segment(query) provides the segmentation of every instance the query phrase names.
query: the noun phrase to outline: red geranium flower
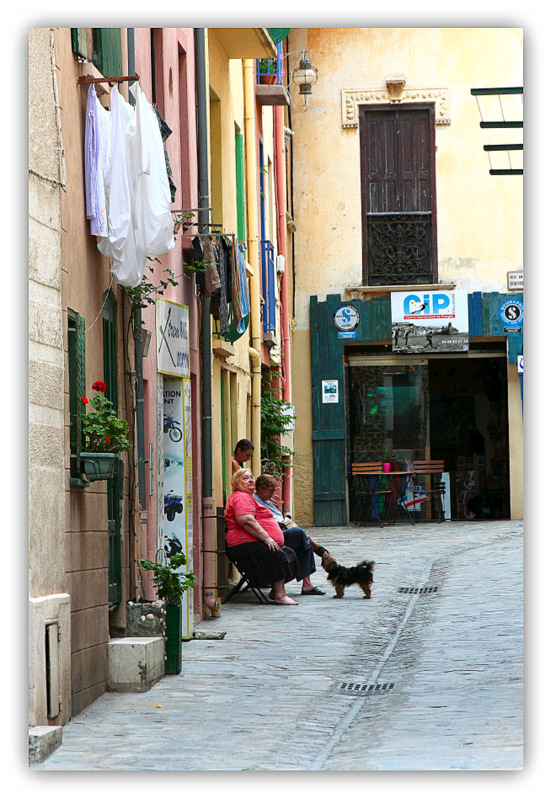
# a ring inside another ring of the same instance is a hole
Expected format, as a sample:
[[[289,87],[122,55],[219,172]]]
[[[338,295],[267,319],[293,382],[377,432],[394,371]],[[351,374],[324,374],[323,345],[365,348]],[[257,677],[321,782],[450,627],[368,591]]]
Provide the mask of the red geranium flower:
[[[83,396],[81,397],[81,401],[85,404],[89,403],[89,401],[87,397]]]
[[[92,389],[96,391],[98,391],[102,393],[105,393],[106,389],[106,385],[104,381],[102,380],[97,380],[99,381],[95,381],[92,385]]]
[[[108,443],[110,441],[110,437],[105,437],[105,439]]]

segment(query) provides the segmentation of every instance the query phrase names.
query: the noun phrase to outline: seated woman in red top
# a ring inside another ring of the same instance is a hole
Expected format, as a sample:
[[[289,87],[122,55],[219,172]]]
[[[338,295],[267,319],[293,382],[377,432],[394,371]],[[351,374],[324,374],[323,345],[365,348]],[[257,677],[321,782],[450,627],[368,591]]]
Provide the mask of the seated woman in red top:
[[[297,558],[295,552],[284,545],[283,533],[269,510],[257,502],[253,497],[255,490],[255,479],[249,469],[239,469],[232,477],[233,492],[228,501],[225,514],[227,531],[226,540],[229,554],[241,570],[246,573],[251,585],[260,588],[272,585],[270,596],[276,604],[297,605],[295,601],[286,594],[285,583],[295,578],[297,573]]]

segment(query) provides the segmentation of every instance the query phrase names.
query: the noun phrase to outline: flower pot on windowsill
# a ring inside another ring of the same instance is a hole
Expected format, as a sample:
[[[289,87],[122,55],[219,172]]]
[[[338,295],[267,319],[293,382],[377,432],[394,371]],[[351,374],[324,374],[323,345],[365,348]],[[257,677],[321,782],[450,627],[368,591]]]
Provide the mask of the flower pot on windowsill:
[[[87,481],[92,482],[102,480],[108,480],[114,477],[118,460],[119,460],[119,453],[104,453],[82,452],[80,455],[81,466],[82,472],[86,475]]]
[[[391,463],[389,462],[383,462],[383,472],[385,473],[389,473],[391,469]]]
[[[277,74],[260,74],[259,77],[259,83],[265,85],[272,85],[276,84],[277,80]]]

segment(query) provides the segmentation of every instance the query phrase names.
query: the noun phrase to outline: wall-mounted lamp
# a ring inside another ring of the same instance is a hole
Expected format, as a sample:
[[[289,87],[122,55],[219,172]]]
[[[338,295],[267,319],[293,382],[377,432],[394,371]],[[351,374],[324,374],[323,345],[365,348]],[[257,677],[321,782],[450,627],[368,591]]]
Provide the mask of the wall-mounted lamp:
[[[298,67],[293,70],[292,75],[292,80],[299,88],[299,94],[303,96],[312,94],[312,86],[318,81],[318,70],[312,67],[311,63],[306,54],[309,51],[301,51],[302,56]]]

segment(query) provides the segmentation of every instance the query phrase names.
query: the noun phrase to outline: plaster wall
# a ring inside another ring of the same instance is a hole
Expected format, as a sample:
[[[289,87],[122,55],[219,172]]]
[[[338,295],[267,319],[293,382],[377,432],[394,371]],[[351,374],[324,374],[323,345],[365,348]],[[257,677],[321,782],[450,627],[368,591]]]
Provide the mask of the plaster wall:
[[[88,87],[77,84],[83,69],[72,51],[70,28],[59,28],[54,31],[61,125],[63,132],[67,185],[61,199],[61,266],[63,297],[62,317],[63,347],[67,350],[67,308],[73,309],[84,318],[86,346],[86,391],[90,394],[93,381],[104,377],[102,308],[104,292],[111,288],[117,302],[117,371],[119,415],[129,419],[129,393],[125,386],[124,359],[127,346],[122,289],[112,282],[109,260],[98,251],[95,237],[91,235],[85,208],[84,151],[85,117]],[[70,457],[69,378],[66,370],[64,383],[65,397],[65,561],[67,589],[71,596],[72,712],[77,714],[105,691],[107,672],[107,646],[111,626],[118,628],[125,626],[125,604],[131,588],[129,541],[130,520],[128,511],[129,473],[128,455],[124,454],[125,474],[121,527],[122,601],[114,612],[110,614],[108,600],[108,543],[107,488],[104,482],[93,483],[86,487],[70,486]],[[110,97],[99,88],[100,101],[107,105]],[[128,97],[128,87],[121,85],[121,94]],[[133,360],[132,343],[128,348],[129,359]],[[126,40],[126,30],[122,30],[122,40]]]
[[[135,33],[135,58],[141,86],[148,100],[155,103],[172,132],[165,142],[176,187],[175,200],[171,207],[175,210],[197,208],[197,162],[195,138],[195,74],[193,29],[165,28],[155,31],[154,36],[156,86],[152,87],[150,28],[136,28]],[[193,279],[183,276],[183,259],[185,251],[191,247],[191,240],[180,231],[177,235],[175,247],[167,253],[156,257],[150,264],[154,271],[146,274],[155,286],[168,277],[167,270],[171,270],[178,281],[178,286],[168,286],[163,293],[163,299],[187,306],[189,311],[190,374],[192,390],[193,516],[193,570],[201,577],[201,489],[200,374],[199,308]],[[142,310],[143,327],[152,333],[148,355],[143,360],[144,388],[144,429],[145,457],[149,459],[150,445],[153,445],[153,464],[146,464],[146,506],[141,512],[140,553],[154,559],[157,549],[158,524],[157,513],[157,358],[158,345],[154,303]],[[151,574],[141,571],[139,589],[144,597],[152,599],[156,596]],[[194,590],[194,609],[201,609],[199,581]]]
[[[63,724],[70,718],[70,603],[65,572],[64,500],[65,492],[64,451],[64,388],[63,320],[61,290],[61,194],[65,176],[61,133],[58,122],[53,31],[49,28],[30,28],[29,33],[29,363],[28,371],[29,391],[29,486],[29,725]],[[58,664],[60,676],[59,693],[62,711],[54,718],[48,720],[45,641],[46,622],[58,620],[60,636]]]
[[[399,73],[406,77],[405,89],[446,87],[449,92],[451,124],[436,126],[437,207],[439,279],[456,281],[459,289],[474,291],[504,291],[509,270],[522,270],[522,178],[517,176],[491,176],[483,144],[504,142],[520,132],[481,130],[477,101],[470,93],[471,87],[523,86],[522,57],[522,30],[514,28],[354,29],[327,28],[291,31],[289,50],[309,49],[309,57],[320,73],[305,114],[292,110],[295,173],[302,178],[295,181],[294,214],[298,230],[295,236],[296,270],[296,319],[299,329],[308,327],[308,299],[311,294],[341,292],[344,286],[362,285],[362,249],[359,128],[342,128],[341,93],[344,89],[386,90],[386,76]],[[297,108],[303,103],[293,91]]]

